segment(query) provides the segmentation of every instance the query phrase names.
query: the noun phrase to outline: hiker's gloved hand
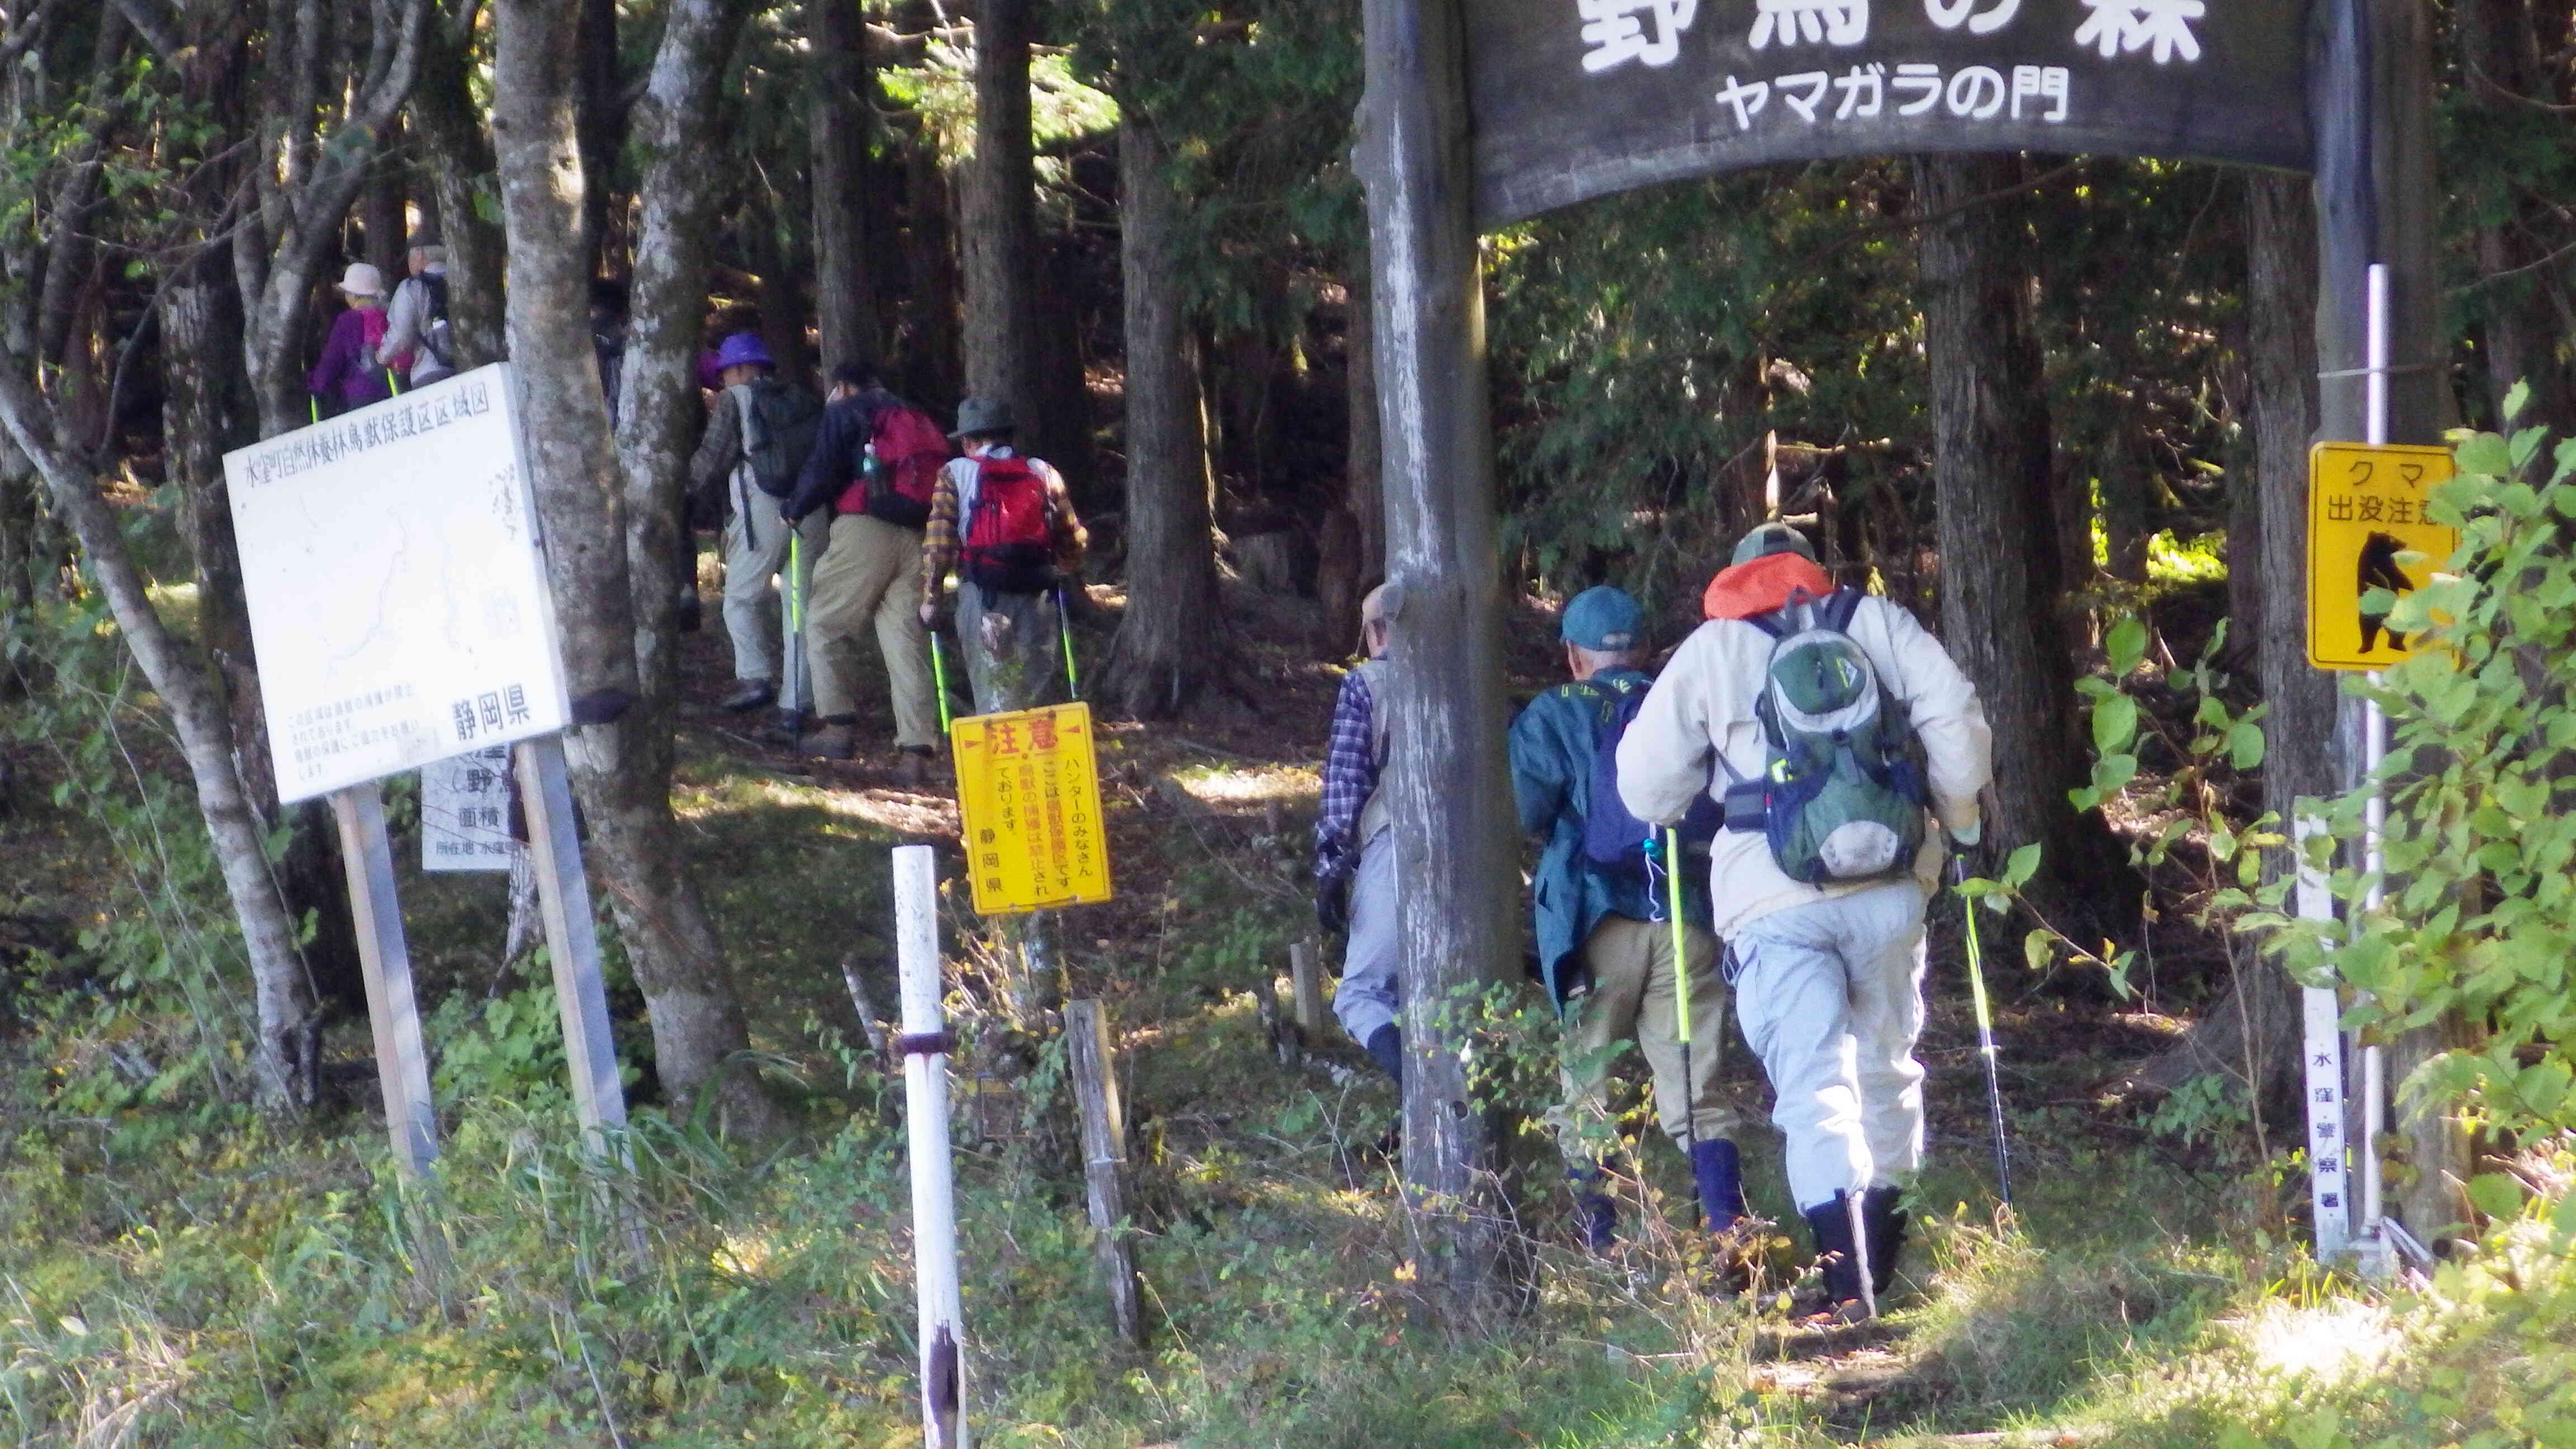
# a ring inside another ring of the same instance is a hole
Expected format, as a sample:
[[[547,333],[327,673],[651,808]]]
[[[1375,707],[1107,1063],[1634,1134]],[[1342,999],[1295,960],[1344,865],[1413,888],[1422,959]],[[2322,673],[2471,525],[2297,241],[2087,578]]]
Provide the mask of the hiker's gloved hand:
[[[1973,848],[1981,844],[1982,832],[1982,817],[1962,826],[1949,827],[1949,834],[1954,843],[1963,848]]]
[[[1345,932],[1348,927],[1348,888],[1352,872],[1353,852],[1345,851],[1334,856],[1318,870],[1315,903],[1317,921],[1320,929],[1327,934]]]

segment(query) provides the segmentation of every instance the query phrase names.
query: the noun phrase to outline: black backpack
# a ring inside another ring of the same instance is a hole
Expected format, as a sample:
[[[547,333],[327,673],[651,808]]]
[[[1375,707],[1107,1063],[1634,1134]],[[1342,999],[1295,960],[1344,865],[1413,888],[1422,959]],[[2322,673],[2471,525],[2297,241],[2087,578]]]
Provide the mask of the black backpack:
[[[793,493],[799,473],[813,447],[823,412],[821,403],[803,390],[769,377],[748,384],[750,405],[743,410],[742,451],[762,492],[782,500]]]
[[[1619,793],[1616,757],[1618,746],[1649,692],[1648,681],[1634,680],[1618,684],[1586,682],[1606,712],[1597,731],[1589,797],[1586,803],[1584,845],[1586,860],[1604,873],[1637,879],[1646,875],[1646,841],[1661,834],[1628,811]],[[1677,828],[1685,845],[1708,843],[1723,823],[1722,811],[1704,790],[1697,795]]]
[[[424,285],[429,309],[420,330],[423,346],[441,366],[453,368],[454,364],[452,330],[449,320],[449,279],[441,273],[423,272],[416,279]]]

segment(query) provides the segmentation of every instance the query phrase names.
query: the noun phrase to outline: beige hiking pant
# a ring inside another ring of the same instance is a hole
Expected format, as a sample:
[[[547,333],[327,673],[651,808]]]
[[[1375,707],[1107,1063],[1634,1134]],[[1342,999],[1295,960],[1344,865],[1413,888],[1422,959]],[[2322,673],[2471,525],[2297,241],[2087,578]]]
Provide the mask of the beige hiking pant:
[[[927,632],[917,613],[921,596],[922,533],[864,514],[841,514],[831,521],[828,547],[812,569],[804,633],[818,716],[828,718],[854,714],[860,632],[872,625],[885,664],[898,747],[935,748],[938,742],[937,712]]]
[[[1684,945],[1690,990],[1691,1044],[1686,1078],[1680,1041],[1671,925],[1609,914],[1595,926],[1582,947],[1592,986],[1574,1002],[1560,1057],[1565,1101],[1547,1115],[1571,1154],[1599,1155],[1597,1147],[1576,1148],[1574,1136],[1580,1122],[1598,1119],[1608,1108],[1608,1076],[1620,1042],[1634,1041],[1644,1053],[1651,1072],[1659,1124],[1677,1142],[1733,1137],[1739,1122],[1736,1110],[1720,1099],[1717,1083],[1723,1052],[1728,993],[1717,963],[1718,942],[1710,933],[1685,926]]]

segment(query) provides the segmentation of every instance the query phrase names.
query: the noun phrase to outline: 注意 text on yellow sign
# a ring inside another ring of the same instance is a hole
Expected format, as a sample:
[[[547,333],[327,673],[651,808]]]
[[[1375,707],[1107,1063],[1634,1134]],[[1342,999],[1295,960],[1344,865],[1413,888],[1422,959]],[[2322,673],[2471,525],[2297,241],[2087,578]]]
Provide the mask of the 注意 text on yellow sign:
[[[1098,784],[1094,730],[1087,704],[1077,703],[1049,708],[960,718],[952,726],[964,840],[975,907],[983,915],[1008,914],[1105,901],[1112,897]]]

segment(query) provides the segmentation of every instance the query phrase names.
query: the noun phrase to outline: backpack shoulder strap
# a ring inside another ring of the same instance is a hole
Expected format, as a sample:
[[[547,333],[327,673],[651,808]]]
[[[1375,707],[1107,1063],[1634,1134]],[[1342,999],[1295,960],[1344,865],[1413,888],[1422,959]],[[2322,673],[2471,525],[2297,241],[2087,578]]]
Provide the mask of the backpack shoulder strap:
[[[1825,604],[1822,625],[1848,634],[1851,623],[1863,601],[1868,597],[1864,591],[1849,586],[1838,588]]]

